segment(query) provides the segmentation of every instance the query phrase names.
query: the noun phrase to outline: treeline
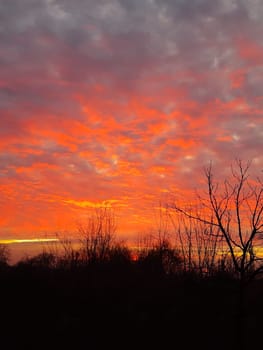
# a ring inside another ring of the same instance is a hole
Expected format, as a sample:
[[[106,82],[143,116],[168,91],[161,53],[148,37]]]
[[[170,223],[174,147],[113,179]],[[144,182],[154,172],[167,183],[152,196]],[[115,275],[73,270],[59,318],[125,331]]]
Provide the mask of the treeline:
[[[130,246],[118,240],[114,232],[108,226],[109,215],[113,215],[109,209],[101,209],[99,216],[102,211],[105,215],[100,223],[101,227],[98,229],[98,222],[94,222],[87,227],[81,227],[82,238],[72,240],[67,238],[62,238],[55,243],[45,245],[42,252],[34,256],[26,256],[12,266],[9,265],[10,252],[7,245],[0,245],[0,271],[29,269],[42,270],[62,270],[66,271],[106,269],[110,269],[112,273],[127,269],[127,273],[132,270],[143,273],[157,276],[176,277],[191,276],[196,279],[204,279],[210,277],[215,277],[225,279],[236,279],[236,271],[230,257],[224,249],[218,238],[207,232],[207,228],[202,226],[178,228],[177,241],[169,239],[167,231],[149,233],[139,238],[135,246]]]
[[[132,349],[179,348],[191,349],[196,346],[205,349],[231,349],[240,348],[241,343],[247,344],[247,339],[251,345],[257,341],[257,336],[250,340],[250,329],[259,330],[263,306],[257,297],[263,290],[261,280],[256,280],[246,295],[246,317],[242,328],[239,322],[238,307],[239,283],[233,270],[225,268],[220,259],[204,267],[203,260],[197,257],[189,259],[189,254],[172,245],[169,240],[151,235],[141,243],[136,251],[117,241],[112,231],[104,230],[103,226],[98,230],[86,230],[78,248],[74,248],[70,240],[60,241],[63,247],[57,252],[47,247],[42,253],[30,258],[23,259],[13,266],[7,264],[8,252],[2,247],[2,262],[0,272],[1,321],[2,343],[7,343],[5,348],[16,349],[104,349],[108,347],[118,349]],[[108,211],[104,220],[108,220]],[[198,262],[203,262],[199,267]]]
[[[139,241],[137,250],[128,248],[125,244],[117,241],[116,236],[109,225],[109,211],[103,211],[103,219],[93,218],[88,226],[81,228],[83,234],[77,249],[67,238],[60,241],[61,249],[55,250],[47,246],[41,254],[23,259],[13,266],[8,265],[8,252],[5,247],[1,247],[2,261],[0,271],[1,324],[2,340],[11,349],[104,349],[109,346],[118,349],[146,349],[183,347],[187,349],[202,345],[202,349],[234,349],[246,343],[245,338],[249,339],[250,344],[254,344],[254,339],[250,340],[250,329],[259,330],[262,309],[261,298],[254,298],[263,291],[261,280],[256,281],[247,293],[245,306],[246,318],[242,318],[242,327],[239,321],[239,302],[238,298],[239,284],[231,264],[224,255],[218,259],[214,259],[215,252],[211,249],[202,256],[193,247],[194,238],[182,242],[184,246],[173,245],[163,230],[150,234]]]
[[[167,241],[157,242],[140,248],[136,253],[124,245],[115,241],[114,236],[94,233],[83,239],[79,248],[74,250],[70,241],[62,241],[63,247],[59,253],[53,252],[47,248],[40,254],[30,258],[26,258],[11,267],[6,263],[1,264],[0,278],[1,318],[1,342],[6,344],[4,348],[15,349],[104,349],[108,347],[116,349],[155,349],[183,347],[187,349],[200,344],[203,349],[210,349],[216,338],[217,342],[212,349],[232,349],[236,341],[237,330],[231,326],[223,335],[223,329],[235,320],[237,303],[235,297],[238,289],[235,279],[221,270],[219,265],[209,272],[209,276],[196,270],[186,270],[182,253]]]

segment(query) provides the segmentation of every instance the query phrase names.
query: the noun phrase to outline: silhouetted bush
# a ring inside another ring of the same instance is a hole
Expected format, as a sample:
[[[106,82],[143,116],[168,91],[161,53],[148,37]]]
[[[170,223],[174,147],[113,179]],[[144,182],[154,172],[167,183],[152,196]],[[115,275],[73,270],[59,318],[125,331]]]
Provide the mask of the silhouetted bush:
[[[10,257],[10,252],[9,247],[5,244],[0,244],[0,269],[5,269],[8,265],[8,264]]]
[[[146,269],[146,271],[155,274],[173,274],[179,272],[181,268],[182,262],[183,261],[179,251],[171,247],[171,245],[168,240],[165,240],[160,243],[156,244],[151,248],[143,249],[139,252],[138,257],[138,263],[142,269]]]
[[[57,264],[58,258],[55,254],[46,252],[44,252],[32,257],[26,257],[17,263],[17,266],[21,267],[25,267],[37,269],[51,269],[55,268]]]

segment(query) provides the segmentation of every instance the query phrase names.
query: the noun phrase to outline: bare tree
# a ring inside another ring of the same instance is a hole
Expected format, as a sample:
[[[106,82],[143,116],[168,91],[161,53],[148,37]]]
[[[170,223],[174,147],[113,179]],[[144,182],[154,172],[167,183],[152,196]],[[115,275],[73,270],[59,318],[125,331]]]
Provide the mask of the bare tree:
[[[237,320],[236,327],[238,348],[243,349],[247,348],[249,341],[247,337],[246,329],[245,288],[253,278],[263,271],[263,259],[259,256],[262,241],[263,227],[263,185],[262,181],[259,177],[250,179],[249,172],[251,166],[251,162],[244,163],[240,160],[236,160],[235,166],[231,166],[231,172],[229,177],[220,182],[215,180],[211,164],[205,170],[205,175],[207,186],[207,191],[205,197],[197,195],[199,206],[185,208],[174,202],[171,206],[176,212],[181,214],[189,219],[206,225],[213,228],[208,234],[212,235],[215,228],[219,235],[219,239],[222,239],[229,258],[230,258],[234,273],[239,281],[239,294],[237,306]]]
[[[83,261],[89,262],[101,262],[109,259],[110,255],[111,249],[114,245],[115,236],[116,230],[116,220],[115,215],[112,208],[108,207],[103,207],[97,209],[88,219],[87,224],[81,224],[78,229],[81,237],[81,254]]]
[[[174,228],[176,246],[178,246],[183,260],[183,266],[184,272],[192,272],[197,273],[201,276],[210,276],[217,272],[219,262],[225,259],[222,254],[222,238],[219,230],[212,225],[205,224],[199,221],[196,223],[194,219],[185,217],[185,215],[181,215],[174,217],[171,212],[170,218]]]
[[[263,232],[263,186],[262,181],[258,178],[249,180],[249,172],[251,161],[244,165],[241,160],[237,160],[235,166],[231,166],[231,174],[229,178],[225,179],[221,182],[215,180],[211,165],[205,169],[205,174],[207,185],[207,192],[205,198],[198,196],[200,207],[182,208],[179,203],[172,203],[171,208],[188,218],[204,224],[219,230],[220,235],[229,254],[234,267],[234,270],[242,285],[246,283],[263,270],[262,260],[258,253],[261,243],[260,239]],[[209,234],[213,234],[213,229]]]
[[[169,211],[160,204],[155,218],[155,225],[151,228],[149,232],[140,237],[138,241],[138,260],[148,266],[154,272],[159,272],[167,274],[172,274],[176,273],[181,270],[183,260],[181,255],[181,251],[177,247],[172,244],[171,237],[171,229],[172,229],[169,215]]]
[[[77,267],[82,263],[81,259],[81,255],[79,249],[80,248],[75,248],[73,245],[72,239],[64,237],[63,239],[60,239],[60,248],[62,248],[62,254],[60,254],[60,258],[58,260],[60,267],[68,268],[73,269]],[[59,256],[59,253],[57,253],[57,256]]]

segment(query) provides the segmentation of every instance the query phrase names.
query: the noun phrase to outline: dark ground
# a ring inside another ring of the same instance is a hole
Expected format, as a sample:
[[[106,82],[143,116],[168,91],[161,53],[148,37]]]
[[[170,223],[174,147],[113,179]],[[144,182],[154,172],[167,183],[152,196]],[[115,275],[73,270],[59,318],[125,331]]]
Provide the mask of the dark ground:
[[[121,267],[101,266],[68,270],[58,269],[38,268],[27,266],[17,266],[0,271],[1,325],[1,349],[93,349],[198,349],[239,349],[242,344],[244,349],[252,349],[261,340],[263,307],[263,280],[255,281],[246,292],[245,316],[241,319],[238,315],[238,287],[236,282],[227,278],[198,279],[195,275],[185,274],[168,276],[164,274],[145,271],[137,266],[130,264]]]

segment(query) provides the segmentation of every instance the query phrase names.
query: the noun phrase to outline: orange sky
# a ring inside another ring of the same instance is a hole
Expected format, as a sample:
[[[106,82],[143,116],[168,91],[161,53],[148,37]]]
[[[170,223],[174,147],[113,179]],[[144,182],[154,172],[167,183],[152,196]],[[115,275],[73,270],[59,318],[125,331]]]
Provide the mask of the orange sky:
[[[144,0],[70,1],[41,0],[33,4],[30,0],[14,0],[1,3],[0,65],[0,238],[35,237],[64,231],[73,232],[78,222],[83,222],[93,208],[106,204],[115,208],[118,221],[118,234],[122,237],[130,237],[148,228],[153,222],[154,208],[176,196],[190,201],[193,189],[204,187],[203,167],[212,160],[219,178],[224,175],[225,170],[236,157],[254,161],[251,171],[260,172],[263,167],[262,147],[263,143],[263,91],[262,87],[263,71],[263,2],[250,0],[238,1],[209,0],[195,1]]]

